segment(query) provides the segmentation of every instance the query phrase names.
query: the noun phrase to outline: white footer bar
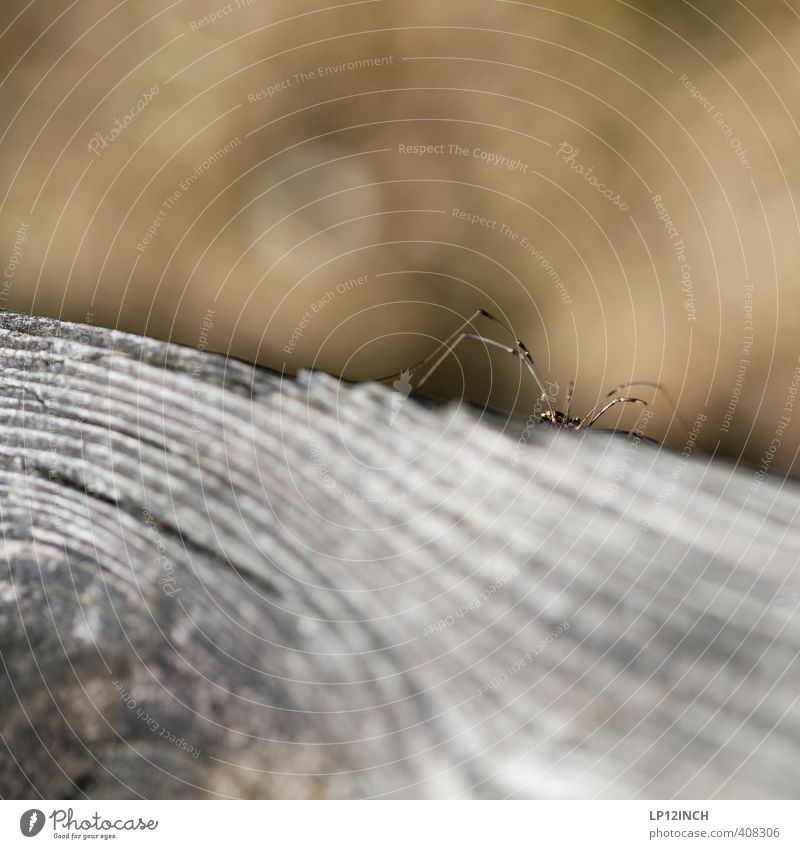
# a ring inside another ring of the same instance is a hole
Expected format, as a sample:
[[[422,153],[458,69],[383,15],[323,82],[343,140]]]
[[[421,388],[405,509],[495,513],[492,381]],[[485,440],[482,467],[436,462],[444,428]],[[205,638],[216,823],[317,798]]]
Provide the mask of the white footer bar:
[[[229,801],[51,802],[31,801],[0,801],[0,847],[80,844],[159,847],[221,846],[225,849],[236,847],[342,847],[348,849],[426,849],[437,846],[470,849],[529,847],[611,847],[615,849],[694,846],[733,847],[800,847],[800,802],[791,801],[717,801],[713,802],[619,801],[419,802],[403,801],[328,802],[282,801]]]

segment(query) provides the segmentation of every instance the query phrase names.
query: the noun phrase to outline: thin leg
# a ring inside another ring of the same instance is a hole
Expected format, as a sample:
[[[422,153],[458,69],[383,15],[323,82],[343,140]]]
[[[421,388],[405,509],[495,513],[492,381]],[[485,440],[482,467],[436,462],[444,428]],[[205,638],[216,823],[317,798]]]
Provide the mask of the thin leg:
[[[483,315],[495,321],[509,332],[505,325],[489,313],[483,310],[477,310],[470,318],[465,321],[436,348],[424,358],[406,370],[412,373],[432,360],[442,348],[448,345],[461,333],[469,326],[473,324],[476,318]],[[376,379],[377,383],[389,380],[399,376],[400,372]]]
[[[566,404],[565,417],[568,422],[570,418],[571,401],[573,396],[574,391],[575,381],[570,379],[568,386],[566,398]]]
[[[681,427],[688,431],[690,430],[688,425],[679,412],[672,398],[665,388],[660,383],[645,381],[632,381],[618,386],[607,393],[606,397],[610,397],[618,393],[635,386],[652,388],[662,393],[665,399],[670,406],[674,415]]]
[[[440,355],[420,379],[416,382],[416,387],[419,388],[429,379],[436,370],[461,341],[468,339],[481,342],[485,344],[499,349],[509,354],[516,356],[521,356],[520,352],[516,349],[497,342],[487,337],[472,333],[462,332],[457,336],[455,340],[447,344]]]
[[[605,413],[611,408],[617,404],[622,403],[633,403],[642,406],[648,406],[646,401],[636,398],[618,397],[604,405],[597,413],[593,415],[595,408],[590,413],[585,416],[581,422],[575,429],[575,430],[588,429]],[[587,424],[587,419],[590,419]]]
[[[433,364],[416,384],[417,389],[430,377],[457,345],[465,338],[471,338],[497,348],[520,358],[533,378],[541,393],[541,398],[546,399],[551,412],[553,412],[552,404],[529,351],[522,341],[517,339],[509,327],[503,322],[484,309],[479,309],[468,319],[464,322],[438,347],[422,360],[407,370],[412,374],[435,359]],[[464,328],[472,325],[479,316],[485,317],[499,325],[514,342],[514,347],[509,347],[482,336],[465,332]],[[385,377],[376,379],[380,382],[397,377],[399,372]]]

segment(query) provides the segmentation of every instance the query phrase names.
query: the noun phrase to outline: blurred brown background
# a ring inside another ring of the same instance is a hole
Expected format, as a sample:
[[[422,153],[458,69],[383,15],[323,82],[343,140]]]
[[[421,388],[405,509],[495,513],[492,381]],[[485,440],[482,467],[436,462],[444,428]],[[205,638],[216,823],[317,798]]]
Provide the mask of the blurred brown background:
[[[503,317],[528,344],[546,378],[561,385],[577,377],[575,410],[585,413],[610,386],[635,378],[662,381],[676,398],[686,421],[705,414],[697,446],[775,470],[797,470],[800,440],[798,286],[800,15],[797,2],[615,2],[604,0],[544,3],[371,0],[343,4],[254,0],[120,3],[5,0],[0,15],[2,306],[168,338],[295,372],[310,365],[361,380],[397,371],[423,356],[479,306]],[[527,413],[536,395],[515,360],[466,344],[429,385],[431,392]],[[672,413],[662,401],[647,435],[664,436]],[[672,445],[685,446],[686,434],[676,424],[667,435]],[[479,329],[501,341],[503,332],[483,321]]]

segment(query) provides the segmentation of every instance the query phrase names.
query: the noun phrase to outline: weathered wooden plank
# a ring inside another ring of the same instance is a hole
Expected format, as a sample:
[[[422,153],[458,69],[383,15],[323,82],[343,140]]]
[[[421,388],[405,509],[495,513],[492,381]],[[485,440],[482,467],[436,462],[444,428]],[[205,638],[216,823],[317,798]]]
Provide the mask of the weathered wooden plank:
[[[293,382],[243,363],[125,334],[4,313],[0,319],[2,378],[0,502],[4,564],[0,579],[0,727],[7,752],[0,762],[0,792],[4,797],[252,796],[784,797],[800,791],[798,690],[800,666],[798,485],[697,456],[689,458],[631,438],[534,430],[519,437],[525,423],[486,420],[472,410],[418,404],[377,385],[346,385],[321,374]]]

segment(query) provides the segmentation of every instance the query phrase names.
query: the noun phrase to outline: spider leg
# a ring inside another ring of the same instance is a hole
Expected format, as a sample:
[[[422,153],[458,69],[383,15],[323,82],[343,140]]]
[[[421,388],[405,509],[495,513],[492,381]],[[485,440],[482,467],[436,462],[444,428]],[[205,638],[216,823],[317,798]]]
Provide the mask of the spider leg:
[[[474,323],[475,319],[486,311],[478,310],[469,318],[465,321],[430,353],[424,358],[404,371],[412,373],[432,360],[439,352],[444,347],[448,345],[467,327]],[[387,376],[374,379],[378,382],[384,382],[400,376],[402,372],[398,372]],[[489,318],[495,318],[487,313],[485,313]],[[499,322],[503,327],[502,322]]]
[[[528,349],[521,340],[517,339],[510,328],[502,321],[484,309],[478,309],[425,358],[408,369],[412,374],[436,359],[416,384],[417,389],[430,378],[430,377],[457,345],[465,338],[470,338],[504,351],[520,358],[535,382],[541,393],[541,398],[546,399],[551,413],[554,413],[554,409]],[[465,332],[465,328],[474,324],[475,320],[481,316],[487,318],[500,326],[508,335],[514,343],[514,347],[505,346],[485,337]],[[376,379],[380,382],[399,377],[401,373],[396,373],[391,375]]]
[[[594,411],[597,407],[585,416],[579,425],[575,427],[576,431],[584,428],[588,429],[604,414],[611,408],[617,404],[622,403],[633,403],[642,406],[648,406],[647,402],[641,399],[636,398],[618,397],[605,404],[595,415]],[[590,419],[587,424],[587,419]]]
[[[520,357],[525,364],[526,362],[523,352],[516,348],[509,347],[490,338],[477,334],[467,332],[463,332],[458,335],[456,339],[445,346],[445,349],[425,373],[416,383],[417,388],[421,387],[431,376],[453,350],[464,340],[473,340],[498,349],[513,356]]]
[[[656,382],[642,381],[631,381],[620,385],[609,391],[605,397],[609,397],[632,387],[646,387],[655,389],[661,393],[671,408],[674,416],[682,428],[689,431],[690,429],[684,418],[679,412],[671,396],[661,384]]]
[[[513,355],[518,353],[516,350],[486,337],[481,336],[477,334],[461,332],[453,342],[446,344],[445,348],[433,364],[417,382],[417,388],[421,387],[432,375],[439,367],[449,354],[451,354],[458,344],[466,339],[470,339],[479,341]]]
[[[575,384],[575,380],[570,380],[568,386],[566,398],[566,404],[565,417],[568,422],[570,417],[571,401],[573,396]]]

